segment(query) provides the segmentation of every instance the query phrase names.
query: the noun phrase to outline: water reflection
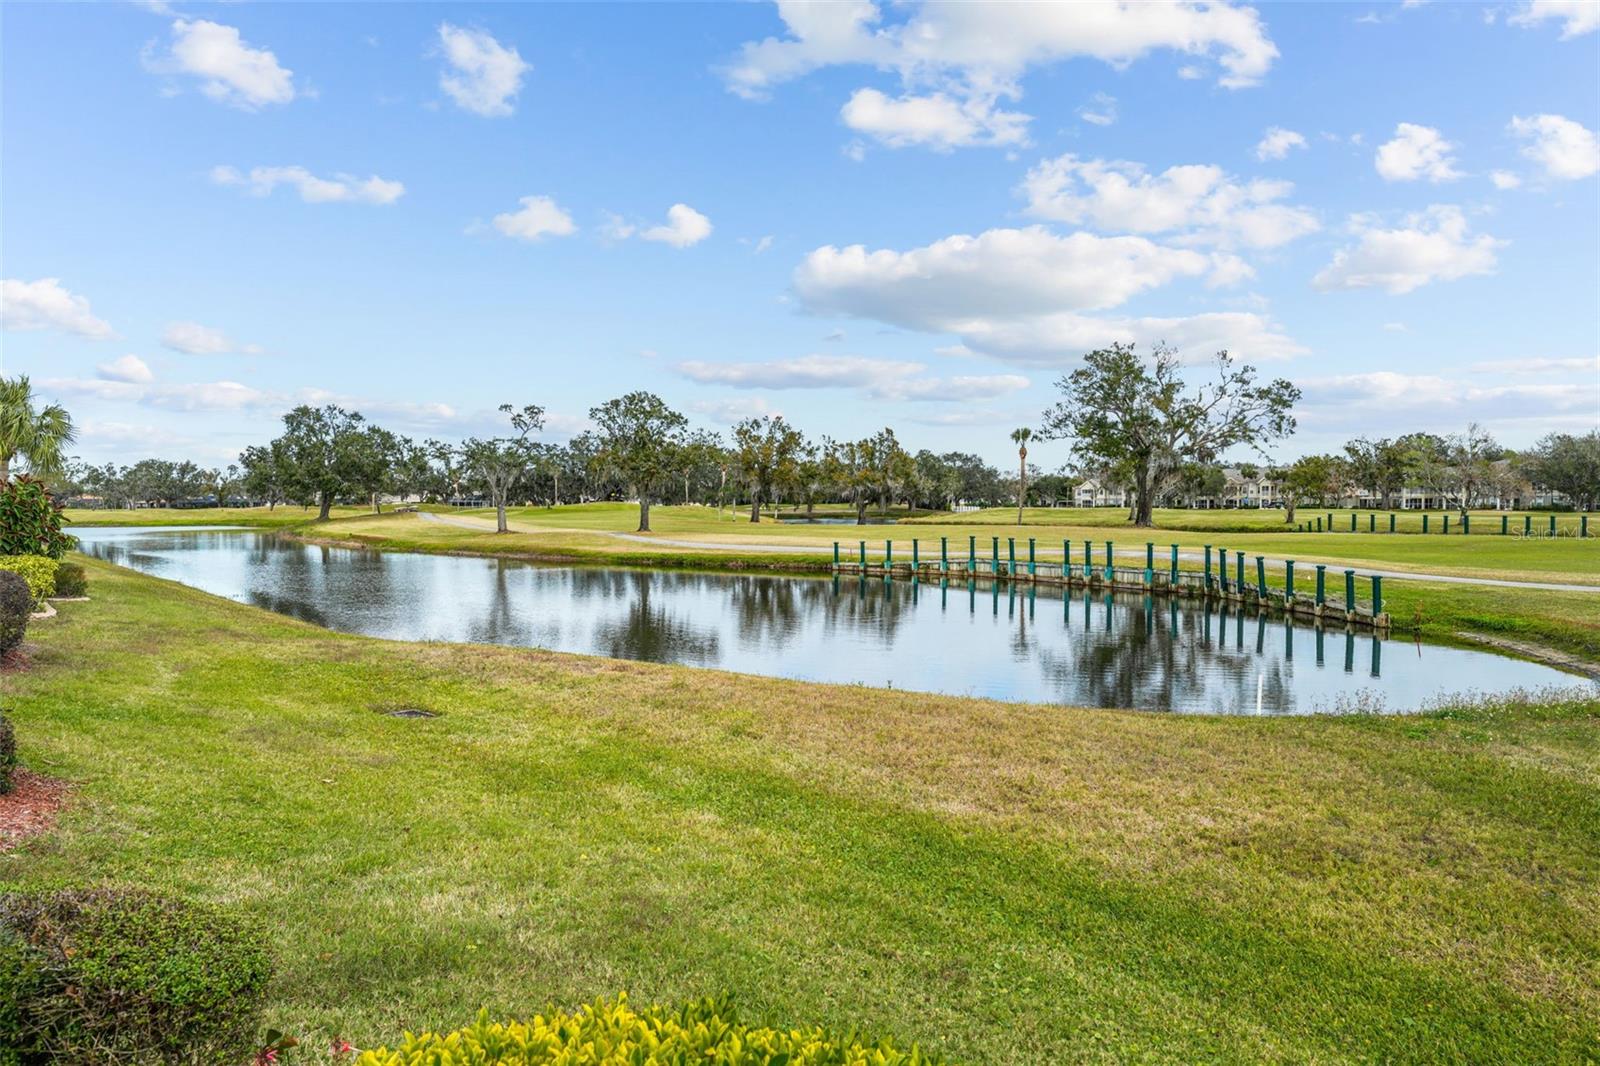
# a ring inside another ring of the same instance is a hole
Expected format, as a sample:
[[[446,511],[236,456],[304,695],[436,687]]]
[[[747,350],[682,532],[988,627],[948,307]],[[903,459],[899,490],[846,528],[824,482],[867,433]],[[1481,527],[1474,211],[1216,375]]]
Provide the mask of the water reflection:
[[[512,561],[370,552],[306,545],[256,532],[84,530],[83,549],[102,558],[334,629],[400,639],[510,644],[780,676],[1068,704],[1231,713],[1302,713],[1353,706],[1409,709],[1445,691],[1470,691],[1579,682],[1547,667],[1459,649],[1418,645],[1417,654],[1382,660],[1383,639],[1299,624],[1224,605],[1082,591],[1069,595],[1037,587],[969,580],[953,585],[859,577],[810,579],[534,566]],[[1326,642],[1343,641],[1342,664],[1328,665]],[[1357,642],[1367,644],[1365,670],[1356,670]]]

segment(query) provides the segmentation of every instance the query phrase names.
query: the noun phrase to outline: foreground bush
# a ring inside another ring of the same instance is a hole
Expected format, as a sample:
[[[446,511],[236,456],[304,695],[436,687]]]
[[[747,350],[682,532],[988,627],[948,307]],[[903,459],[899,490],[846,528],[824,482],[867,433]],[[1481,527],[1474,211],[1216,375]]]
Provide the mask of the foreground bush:
[[[779,1030],[741,1025],[728,1001],[706,999],[675,1010],[654,1006],[635,1012],[623,996],[614,1001],[600,1000],[571,1014],[559,1010],[526,1022],[498,1023],[481,1014],[475,1024],[452,1033],[409,1035],[398,1048],[365,1051],[356,1066],[660,1066],[694,1063],[723,1066],[935,1066],[942,1061],[916,1049],[900,1050],[887,1041],[868,1042],[852,1034],[832,1034],[823,1029]]]
[[[20,645],[25,635],[34,604],[32,592],[26,580],[19,574],[0,569],[0,656],[5,655]]]
[[[62,531],[62,508],[48,492],[44,482],[24,474],[0,483],[0,555],[41,555],[58,560],[74,543],[74,539]]]
[[[0,979],[0,1033],[17,1049],[15,1061],[97,1066],[116,1064],[245,1064],[253,1055],[270,964],[261,937],[226,911],[138,890],[99,889],[38,895],[0,895],[0,971],[11,971]]]
[[[55,577],[59,564],[55,559],[41,555],[0,555],[0,569],[18,574],[27,582],[35,609],[43,604],[46,598],[55,594]]]
[[[0,796],[9,793],[13,787],[13,772],[17,764],[15,745],[15,737],[13,724],[10,719],[4,712],[0,712]],[[0,1026],[0,1034],[4,1033],[4,1028]]]
[[[85,570],[80,564],[71,562],[60,562],[57,568],[54,581],[55,587],[54,596],[64,598],[77,598],[87,595],[87,578]]]

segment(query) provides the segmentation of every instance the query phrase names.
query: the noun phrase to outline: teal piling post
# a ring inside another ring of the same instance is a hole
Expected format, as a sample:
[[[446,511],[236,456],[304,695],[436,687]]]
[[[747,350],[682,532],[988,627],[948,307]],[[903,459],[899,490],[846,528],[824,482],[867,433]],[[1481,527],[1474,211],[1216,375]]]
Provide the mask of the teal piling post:
[[[1084,575],[1086,579],[1092,575],[1092,541],[1085,540],[1084,545],[1085,549],[1084,560]]]
[[[1212,584],[1212,546],[1208,544],[1204,546],[1204,573],[1203,578],[1205,591],[1210,591]]]
[[[1317,516],[1316,521],[1316,532],[1321,533],[1323,530],[1323,520],[1321,516]]]
[[[1378,575],[1371,576],[1372,592],[1372,610],[1374,618],[1382,613],[1382,577]]]
[[[1064,584],[1068,579],[1071,571],[1070,556],[1070,540],[1063,538],[1062,545],[1062,556],[1061,573]]]
[[[1425,535],[1429,530],[1429,515],[1425,513],[1422,516],[1422,531]]]
[[[1170,583],[1175,589],[1179,582],[1179,548],[1177,544],[1172,544],[1170,550]]]
[[[1347,613],[1353,613],[1355,609],[1355,571],[1347,568],[1344,572],[1345,580],[1345,608]]]
[[[1369,513],[1369,533],[1375,532],[1376,517],[1374,513]]]
[[[1587,538],[1588,518],[1587,514],[1580,515],[1580,538]]]
[[[975,572],[976,564],[975,536],[969,536],[969,549],[968,572],[969,576]]]
[[[1450,516],[1447,512],[1443,517],[1443,534],[1448,535],[1450,531]]]
[[[833,568],[836,572],[840,567],[840,544],[836,540],[833,544]]]
[[[1334,527],[1334,517],[1331,512],[1327,514],[1327,530],[1331,533]]]
[[[1000,565],[999,561],[998,544],[998,536],[992,537],[992,572],[998,575]]]
[[[1035,538],[1030,537],[1028,541],[1028,572],[1030,576],[1035,576],[1037,572],[1036,565]]]
[[[1106,552],[1105,575],[1107,581],[1110,582],[1114,577],[1114,558],[1113,543],[1109,540],[1105,542]]]
[[[1294,597],[1294,572],[1295,564],[1294,560],[1290,559],[1285,561],[1285,600],[1286,604],[1292,604]]]
[[[1350,517],[1350,531],[1353,533],[1357,531],[1357,517],[1355,513],[1352,513]]]
[[[1008,537],[1008,559],[1007,574],[1014,574],[1016,571],[1016,562],[1015,541],[1015,537]]]
[[[1321,607],[1325,602],[1325,578],[1326,564],[1316,564],[1315,598],[1316,606]]]
[[[1462,525],[1461,531],[1463,535],[1468,535],[1470,532],[1470,515],[1465,513],[1462,517],[1461,527]]]
[[[864,540],[859,542],[859,561],[861,570],[864,574],[867,564],[867,555]]]
[[[1552,513],[1549,519],[1549,534],[1553,537],[1556,533],[1556,516]]]
[[[949,568],[948,559],[948,537],[940,537],[940,550],[941,572],[948,572]]]
[[[1389,533],[1394,533],[1396,530],[1396,516],[1391,512],[1388,516]]]
[[[1230,583],[1228,574],[1229,570],[1227,550],[1223,547],[1218,548],[1218,573],[1220,590],[1225,596],[1228,592]]]
[[[1508,535],[1508,528],[1509,516],[1502,513],[1501,528],[1501,535]]]
[[[1244,594],[1246,586],[1245,575],[1245,553],[1239,550],[1236,554],[1237,566],[1236,564],[1237,591],[1241,598]]]
[[[1527,536],[1531,535],[1531,515],[1524,515],[1524,535]]]
[[[1153,557],[1153,551],[1154,547],[1153,542],[1147,542],[1147,551],[1146,570],[1153,570],[1154,566]]]
[[[919,546],[919,542],[917,538],[912,538],[912,561],[914,574],[920,568]]]
[[[1267,598],[1267,589],[1263,556],[1259,555],[1255,557],[1257,577],[1257,590],[1258,598],[1264,602]]]
[[[885,540],[885,565],[886,571],[892,567],[892,539]]]

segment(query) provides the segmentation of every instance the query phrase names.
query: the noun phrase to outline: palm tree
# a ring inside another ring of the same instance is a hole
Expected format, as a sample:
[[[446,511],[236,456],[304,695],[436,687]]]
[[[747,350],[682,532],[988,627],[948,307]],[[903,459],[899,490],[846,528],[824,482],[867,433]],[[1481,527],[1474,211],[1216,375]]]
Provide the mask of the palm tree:
[[[1023,525],[1024,506],[1027,484],[1026,462],[1027,454],[1027,442],[1033,438],[1033,431],[1027,427],[1022,427],[1015,430],[1010,434],[1010,439],[1019,446],[1019,484],[1018,507],[1018,525]]]
[[[59,472],[64,462],[64,448],[75,440],[75,430],[69,413],[60,404],[50,404],[37,411],[29,379],[25,374],[14,378],[0,378],[0,482],[9,478],[11,461],[19,457],[26,461],[32,474],[49,476]]]

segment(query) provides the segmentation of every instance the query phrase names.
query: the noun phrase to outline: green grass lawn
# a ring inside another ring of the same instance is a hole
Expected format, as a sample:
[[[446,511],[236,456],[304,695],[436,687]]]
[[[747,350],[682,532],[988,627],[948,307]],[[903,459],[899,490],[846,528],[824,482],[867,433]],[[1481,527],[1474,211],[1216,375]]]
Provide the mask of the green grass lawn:
[[[258,527],[288,527],[317,520],[317,510],[288,504],[275,507],[218,508],[67,509],[65,513],[70,526],[139,526],[234,525]],[[370,508],[341,506],[333,508],[331,518],[340,518],[370,513]]]
[[[72,802],[56,832],[0,859],[0,882],[16,888],[113,879],[239,903],[269,928],[279,965],[269,1020],[318,1043],[338,1033],[366,1046],[410,1027],[456,1025],[479,1009],[510,1015],[624,990],[641,1001],[734,991],[749,1016],[781,1024],[820,1022],[913,1038],[972,1064],[1107,1061],[1585,1061],[1600,1052],[1600,697],[1492,705],[1413,718],[1232,719],[1089,711],[811,684],[506,648],[392,643],[341,635],[94,562],[90,600],[33,626],[34,667],[4,680],[25,764],[72,781]],[[396,706],[425,706],[441,717],[406,721],[380,713]]]

